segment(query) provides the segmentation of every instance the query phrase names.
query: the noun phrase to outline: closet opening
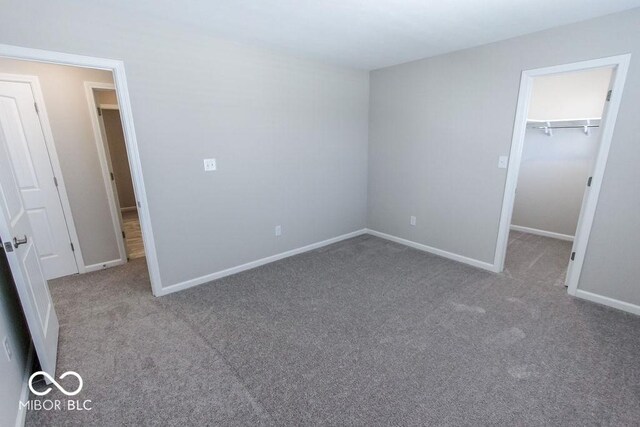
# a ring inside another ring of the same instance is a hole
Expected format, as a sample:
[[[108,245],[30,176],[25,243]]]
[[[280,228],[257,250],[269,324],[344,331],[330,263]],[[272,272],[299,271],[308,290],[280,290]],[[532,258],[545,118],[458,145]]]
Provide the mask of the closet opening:
[[[620,56],[523,72],[507,176],[507,181],[495,260],[496,269],[516,278],[520,277],[561,287],[566,286],[570,294],[575,295],[592,223],[628,65],[628,56]]]

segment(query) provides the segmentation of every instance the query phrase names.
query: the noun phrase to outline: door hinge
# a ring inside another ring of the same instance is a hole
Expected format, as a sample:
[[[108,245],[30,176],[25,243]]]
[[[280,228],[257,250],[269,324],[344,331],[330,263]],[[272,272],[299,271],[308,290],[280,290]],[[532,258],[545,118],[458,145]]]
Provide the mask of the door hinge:
[[[572,252],[571,256],[571,260],[572,262],[575,258],[576,252]]]
[[[3,243],[6,252],[13,252],[13,244],[12,246],[11,242],[7,242]]]
[[[54,175],[53,179],[55,186],[58,187],[58,182],[56,177]]]
[[[115,180],[114,177],[114,176],[113,172],[110,172],[110,178],[113,182]]]
[[[123,239],[126,238],[126,235],[124,231],[122,231],[122,235]]]
[[[70,243],[71,249],[74,253],[75,251],[74,245],[71,241]]]
[[[101,107],[95,107],[97,108],[97,112],[98,116],[102,116],[102,112],[100,108]]]
[[[39,114],[39,110],[38,106],[36,102],[34,102],[34,107],[37,114]]]
[[[589,177],[588,179],[587,186],[590,187],[592,183],[592,178],[594,177]]]
[[[607,94],[606,101],[610,101],[612,94],[612,90],[609,90]]]

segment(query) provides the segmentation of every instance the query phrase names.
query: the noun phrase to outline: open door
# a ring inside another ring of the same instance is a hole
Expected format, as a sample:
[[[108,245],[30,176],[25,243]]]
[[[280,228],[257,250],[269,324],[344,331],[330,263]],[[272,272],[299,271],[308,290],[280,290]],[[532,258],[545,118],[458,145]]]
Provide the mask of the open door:
[[[9,264],[42,370],[55,377],[59,324],[37,250],[34,244],[33,234],[25,205],[22,198],[10,157],[6,133],[0,123],[0,236]]]
[[[40,112],[35,108],[36,102],[31,81],[13,81],[11,75],[0,74],[0,126],[4,134],[15,176],[30,223],[34,233],[33,238],[46,279],[52,279],[78,273],[78,269],[75,258],[67,223],[59,193],[58,181],[61,177],[56,177],[40,120],[40,116],[45,113],[42,107]]]

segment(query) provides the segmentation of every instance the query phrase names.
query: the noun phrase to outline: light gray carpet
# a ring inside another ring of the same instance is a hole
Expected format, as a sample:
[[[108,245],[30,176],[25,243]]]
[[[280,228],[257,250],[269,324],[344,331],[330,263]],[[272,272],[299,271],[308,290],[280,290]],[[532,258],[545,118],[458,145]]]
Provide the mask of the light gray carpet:
[[[640,318],[569,297],[561,283],[570,245],[564,242],[513,232],[505,274],[496,275],[370,236],[359,237],[162,298],[152,298],[143,260],[135,260],[126,266],[56,281],[51,286],[61,324],[58,371],[75,370],[83,376],[85,388],[77,398],[93,400],[92,412],[29,412],[28,425],[438,425],[637,425],[640,418]]]

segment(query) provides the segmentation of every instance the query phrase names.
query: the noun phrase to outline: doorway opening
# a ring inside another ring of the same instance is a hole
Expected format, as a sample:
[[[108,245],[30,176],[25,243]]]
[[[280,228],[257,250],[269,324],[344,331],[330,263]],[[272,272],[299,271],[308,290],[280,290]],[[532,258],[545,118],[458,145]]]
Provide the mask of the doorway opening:
[[[495,260],[496,271],[504,271],[506,258],[511,273],[517,275],[523,269],[535,269],[537,261],[544,261],[544,268],[533,275],[543,280],[567,286],[570,294],[575,296],[593,220],[629,62],[629,55],[618,56],[540,69],[525,71],[522,76],[502,210]]]
[[[105,188],[112,195],[110,199],[114,228],[122,234],[123,245],[120,249],[124,249],[123,259],[131,260],[145,257],[144,244],[141,231],[140,222],[128,157],[125,139],[115,87],[110,83],[85,82],[85,89],[90,110],[91,120],[101,163]]]
[[[0,236],[41,369],[54,378],[56,365],[59,325],[48,282],[56,278],[106,268],[127,262],[121,224],[120,208],[117,204],[117,187],[104,179],[106,174],[110,179],[113,169],[108,169],[106,149],[102,138],[96,139],[94,131],[119,134],[128,162],[117,166],[129,169],[141,231],[140,243],[143,247],[153,294],[159,296],[161,289],[158,265],[123,64],[119,61],[10,46],[0,44],[0,209]],[[95,127],[92,119],[95,105],[92,92],[88,99],[86,92],[87,82],[97,82],[108,86],[114,101],[106,105],[117,106],[118,113]]]
[[[134,218],[138,225],[137,207],[130,171],[124,134],[112,72],[108,71],[4,58],[0,58],[0,122],[16,182],[22,196],[45,279],[50,280],[78,273],[84,273],[121,265],[128,261],[126,232],[122,208],[133,218],[126,224],[132,229],[129,238],[136,234],[138,243],[132,250],[134,257],[144,256],[144,249],[139,226],[131,227]]]

